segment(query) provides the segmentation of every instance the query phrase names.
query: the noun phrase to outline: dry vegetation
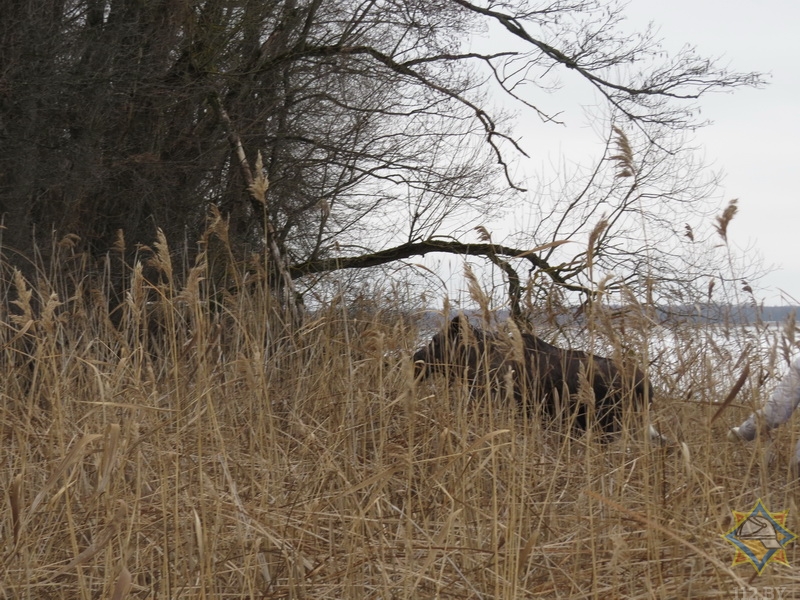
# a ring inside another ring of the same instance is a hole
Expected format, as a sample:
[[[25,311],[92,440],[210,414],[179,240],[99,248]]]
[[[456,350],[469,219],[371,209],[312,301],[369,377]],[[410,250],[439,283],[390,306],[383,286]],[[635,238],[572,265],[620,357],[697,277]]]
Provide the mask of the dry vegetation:
[[[0,481],[3,491],[0,519],[0,598],[690,598],[732,598],[760,590],[766,596],[794,597],[800,554],[793,544],[787,553],[791,567],[771,564],[758,579],[749,565],[732,568],[733,549],[721,536],[732,526],[731,509],[747,510],[761,497],[771,510],[790,509],[788,528],[800,531],[798,488],[787,467],[796,425],[775,434],[771,464],[761,441],[747,446],[725,440],[726,429],[741,420],[775,380],[759,385],[763,374],[783,366],[768,352],[747,351],[752,373],[735,402],[713,424],[710,419],[742,371],[737,361],[754,330],[729,329],[730,344],[689,326],[667,330],[644,319],[625,321],[626,351],[648,356],[653,339],[674,349],[651,357],[658,393],[655,418],[662,431],[687,443],[688,452],[653,447],[635,432],[609,445],[545,430],[508,406],[467,401],[464,391],[439,380],[414,384],[409,356],[418,342],[416,328],[378,300],[372,310],[353,311],[341,302],[312,315],[290,336],[274,314],[269,297],[255,290],[225,298],[216,309],[203,296],[204,263],[174,284],[165,249],[161,247],[160,284],[147,284],[138,268],[130,273],[125,302],[110,312],[103,292],[74,277],[52,277],[30,290],[19,276],[4,283],[0,412]],[[602,321],[592,335],[615,344]]]

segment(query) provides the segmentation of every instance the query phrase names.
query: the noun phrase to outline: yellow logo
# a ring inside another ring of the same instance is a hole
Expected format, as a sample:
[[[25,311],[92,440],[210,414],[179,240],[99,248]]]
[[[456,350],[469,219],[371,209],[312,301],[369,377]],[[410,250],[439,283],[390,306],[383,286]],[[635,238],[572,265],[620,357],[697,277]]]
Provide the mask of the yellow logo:
[[[733,561],[733,566],[749,562],[756,570],[759,576],[767,565],[774,561],[788,566],[785,549],[786,545],[798,537],[787,529],[786,524],[788,510],[780,512],[770,513],[759,499],[750,512],[733,511],[735,526],[726,534],[722,536],[736,548],[736,554]]]

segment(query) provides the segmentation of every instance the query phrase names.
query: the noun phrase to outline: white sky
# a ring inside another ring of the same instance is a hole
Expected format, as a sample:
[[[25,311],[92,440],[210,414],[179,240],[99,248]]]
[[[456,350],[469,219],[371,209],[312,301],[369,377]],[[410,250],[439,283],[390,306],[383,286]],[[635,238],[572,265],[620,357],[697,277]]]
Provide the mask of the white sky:
[[[800,304],[800,254],[798,228],[800,224],[800,204],[794,174],[798,168],[797,144],[800,136],[800,67],[797,63],[800,53],[800,3],[795,0],[672,0],[665,2],[650,0],[631,0],[627,10],[631,26],[639,27],[651,21],[659,28],[669,50],[690,42],[705,56],[721,57],[721,64],[728,64],[732,70],[770,73],[768,86],[759,90],[743,89],[731,94],[715,94],[702,100],[702,115],[714,122],[698,133],[698,140],[704,148],[706,160],[724,172],[723,191],[724,199],[739,198],[739,212],[729,229],[729,239],[741,248],[751,247],[763,256],[765,264],[777,269],[762,282],[766,304]]]
[[[774,270],[761,281],[757,296],[769,305],[800,304],[800,252],[796,246],[800,221],[800,205],[793,176],[799,157],[795,150],[800,134],[800,67],[796,63],[800,55],[800,3],[796,0],[669,0],[630,0],[626,10],[626,31],[642,31],[651,21],[659,30],[665,49],[675,52],[687,44],[695,46],[700,55],[718,59],[718,64],[740,72],[758,71],[767,74],[768,85],[761,89],[740,89],[732,93],[717,93],[706,96],[701,102],[702,118],[713,122],[697,133],[696,140],[706,163],[723,176],[718,200],[722,203],[734,198],[739,198],[739,212],[727,231],[729,242],[740,249],[759,254],[765,266]],[[556,147],[547,151],[548,161],[555,161],[562,155],[569,161],[585,161],[596,157],[598,138],[583,116],[565,114],[569,126],[546,140],[522,133],[522,144],[529,149],[538,141],[548,143],[557,140]],[[543,154],[533,159],[542,161]]]
[[[731,93],[716,93],[705,96],[700,102],[701,118],[713,122],[697,132],[694,144],[699,146],[705,163],[723,176],[717,199],[720,206],[737,197],[740,210],[728,229],[728,242],[741,250],[760,255],[765,267],[773,271],[760,281],[756,289],[757,297],[768,305],[800,304],[800,233],[800,193],[793,177],[800,155],[796,150],[800,131],[800,0],[629,0],[625,13],[628,19],[623,26],[628,32],[643,31],[651,21],[657,28],[665,49],[673,53],[688,44],[696,47],[699,55],[716,59],[719,65],[740,72],[758,71],[765,74],[769,85],[761,89],[739,89]],[[523,113],[516,131],[522,146],[533,158],[523,171],[544,174],[563,159],[571,163],[593,164],[602,148],[602,137],[606,132],[593,130],[585,114],[564,114],[568,127],[527,128],[524,119],[537,119],[528,113]],[[547,111],[561,110],[559,91],[548,104],[547,96],[537,96],[535,102]],[[566,75],[563,80],[565,94],[580,93]],[[519,178],[518,172],[514,179],[534,191],[536,182]],[[477,44],[491,44],[491,38]]]

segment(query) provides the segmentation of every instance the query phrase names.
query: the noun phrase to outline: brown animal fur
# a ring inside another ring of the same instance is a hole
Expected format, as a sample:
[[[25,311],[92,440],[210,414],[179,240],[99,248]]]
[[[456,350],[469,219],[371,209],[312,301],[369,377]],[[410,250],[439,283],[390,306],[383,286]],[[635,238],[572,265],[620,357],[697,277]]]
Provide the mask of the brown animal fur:
[[[470,324],[465,316],[459,315],[442,331],[436,334],[428,345],[413,354],[417,376],[442,373],[454,380],[465,381],[472,390],[490,389],[503,395],[512,392],[517,402],[532,411],[538,409],[550,419],[571,419],[576,429],[583,430],[595,423],[605,439],[621,430],[625,413],[633,407],[635,413],[646,410],[652,397],[652,389],[644,373],[635,367],[623,372],[611,359],[577,350],[558,348],[531,334],[521,332],[516,339],[483,330]],[[510,369],[512,373],[513,390],[504,390]]]

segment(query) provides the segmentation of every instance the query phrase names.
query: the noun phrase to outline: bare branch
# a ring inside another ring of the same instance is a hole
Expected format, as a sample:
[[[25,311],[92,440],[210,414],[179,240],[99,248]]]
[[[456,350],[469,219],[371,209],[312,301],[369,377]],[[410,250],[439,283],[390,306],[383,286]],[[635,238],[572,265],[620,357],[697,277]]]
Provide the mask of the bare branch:
[[[347,256],[321,259],[292,265],[289,270],[293,277],[302,277],[308,275],[345,269],[359,269],[379,266],[416,256],[423,256],[430,253],[437,252],[470,256],[483,256],[497,261],[499,256],[503,256],[527,260],[531,265],[531,269],[537,269],[547,274],[553,282],[567,290],[587,293],[591,293],[587,287],[570,283],[562,276],[560,267],[555,267],[540,258],[534,251],[526,250],[488,243],[471,244],[455,241],[427,240],[419,242],[411,242],[376,252],[355,256]]]

